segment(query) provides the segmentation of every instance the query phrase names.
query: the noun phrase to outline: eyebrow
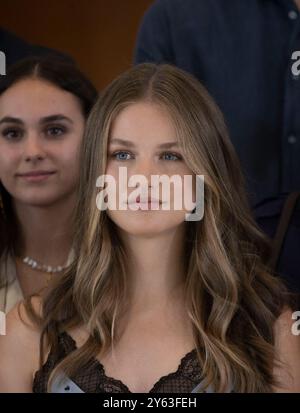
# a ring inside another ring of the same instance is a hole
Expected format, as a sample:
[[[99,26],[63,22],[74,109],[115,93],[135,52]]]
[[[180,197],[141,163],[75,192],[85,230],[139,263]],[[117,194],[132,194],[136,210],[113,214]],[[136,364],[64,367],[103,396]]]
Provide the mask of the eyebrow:
[[[68,117],[64,115],[59,114],[55,114],[55,115],[48,116],[43,118],[41,118],[40,122],[41,124],[56,121],[61,121],[65,120],[73,124],[73,120]]]
[[[9,116],[5,117],[0,120],[0,124],[5,123],[14,123],[21,124],[22,126],[23,122],[21,119],[20,119],[12,117],[7,117]]]
[[[116,143],[117,144],[122,144],[128,147],[133,147],[137,146],[132,142],[127,140],[117,138],[113,138],[110,142],[112,144]],[[178,147],[178,142],[174,141],[170,142],[168,142],[158,145],[159,148],[164,149],[168,149],[174,147]]]
[[[68,123],[73,123],[73,121],[68,117],[60,114],[56,114],[54,115],[48,116],[41,118],[39,122],[40,124],[44,124],[50,122],[56,121],[60,121],[64,120],[70,122]],[[24,123],[21,119],[9,116],[6,116],[0,120],[0,124],[7,123],[14,123],[19,125],[23,125]]]

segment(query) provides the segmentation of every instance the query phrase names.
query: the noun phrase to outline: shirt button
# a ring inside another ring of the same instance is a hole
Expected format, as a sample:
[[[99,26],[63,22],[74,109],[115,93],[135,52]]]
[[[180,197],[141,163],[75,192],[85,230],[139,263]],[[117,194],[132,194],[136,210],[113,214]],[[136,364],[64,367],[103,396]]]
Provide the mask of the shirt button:
[[[292,20],[293,20],[297,19],[298,15],[298,13],[296,11],[292,10],[290,10],[288,14],[288,17]]]
[[[291,134],[288,138],[288,142],[291,144],[293,144],[297,142],[297,140],[296,136],[292,135]]]

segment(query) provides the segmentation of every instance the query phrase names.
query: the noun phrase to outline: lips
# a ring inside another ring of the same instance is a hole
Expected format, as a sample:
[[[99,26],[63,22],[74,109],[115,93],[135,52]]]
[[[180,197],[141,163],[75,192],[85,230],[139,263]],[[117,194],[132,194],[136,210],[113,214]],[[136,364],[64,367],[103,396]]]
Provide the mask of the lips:
[[[149,204],[153,203],[154,204],[158,204],[159,202],[159,204],[163,203],[159,200],[150,198],[143,198],[142,201],[139,195],[138,195],[135,201],[129,203],[145,204]]]
[[[33,171],[17,174],[17,176],[31,182],[37,182],[46,180],[52,175],[56,173],[56,171],[43,171],[39,170],[41,171]]]
[[[32,172],[22,173],[18,174],[18,176],[25,177],[30,177],[44,175],[49,175],[55,173],[55,171],[30,171]]]

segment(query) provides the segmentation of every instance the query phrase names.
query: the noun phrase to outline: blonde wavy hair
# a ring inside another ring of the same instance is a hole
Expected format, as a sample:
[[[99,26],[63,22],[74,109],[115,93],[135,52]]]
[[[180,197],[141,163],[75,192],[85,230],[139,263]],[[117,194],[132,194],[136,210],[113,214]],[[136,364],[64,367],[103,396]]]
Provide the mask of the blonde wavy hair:
[[[85,326],[90,334],[88,340],[59,363],[52,371],[47,388],[60,369],[71,377],[80,369],[85,368],[93,357],[103,355],[118,339],[118,318],[128,307],[128,286],[126,270],[126,246],[122,244],[117,227],[104,212],[96,207],[96,179],[106,171],[108,139],[112,122],[123,108],[137,102],[146,101],[166,107],[173,119],[186,164],[194,174],[203,174],[205,178],[204,218],[200,221],[186,223],[185,261],[186,268],[184,293],[186,298],[188,315],[193,327],[195,345],[205,381],[203,391],[211,384],[217,392],[224,392],[231,381],[235,392],[271,392],[276,381],[273,375],[275,358],[273,325],[286,304],[285,288],[279,279],[270,273],[266,263],[270,253],[270,242],[259,229],[251,215],[240,165],[230,140],[222,114],[206,90],[194,77],[179,69],[168,65],[142,64],[134,67],[119,76],[102,92],[88,119],[81,155],[81,172],[78,203],[76,214],[75,260],[70,268],[63,276],[43,303],[43,318],[34,317],[42,329],[40,358],[41,366],[44,360],[46,342],[55,350],[58,344],[58,336],[61,332],[77,326]]]

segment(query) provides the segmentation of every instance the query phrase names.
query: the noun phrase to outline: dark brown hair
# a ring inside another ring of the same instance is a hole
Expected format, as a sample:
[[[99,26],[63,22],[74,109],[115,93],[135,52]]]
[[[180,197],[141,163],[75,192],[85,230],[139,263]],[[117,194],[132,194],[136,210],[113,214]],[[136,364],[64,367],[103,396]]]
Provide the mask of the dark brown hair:
[[[83,114],[87,117],[98,95],[97,91],[93,85],[83,73],[79,70],[77,66],[61,57],[51,55],[40,57],[30,57],[22,60],[11,66],[5,76],[0,77],[0,96],[14,84],[23,79],[30,78],[34,78],[47,81],[61,89],[72,93],[79,100]],[[11,197],[0,181],[0,194],[3,204],[4,210],[0,211],[0,257],[12,253],[18,253],[18,246],[19,230],[18,223],[11,204]],[[6,284],[8,280],[3,280],[0,273],[0,287]]]

